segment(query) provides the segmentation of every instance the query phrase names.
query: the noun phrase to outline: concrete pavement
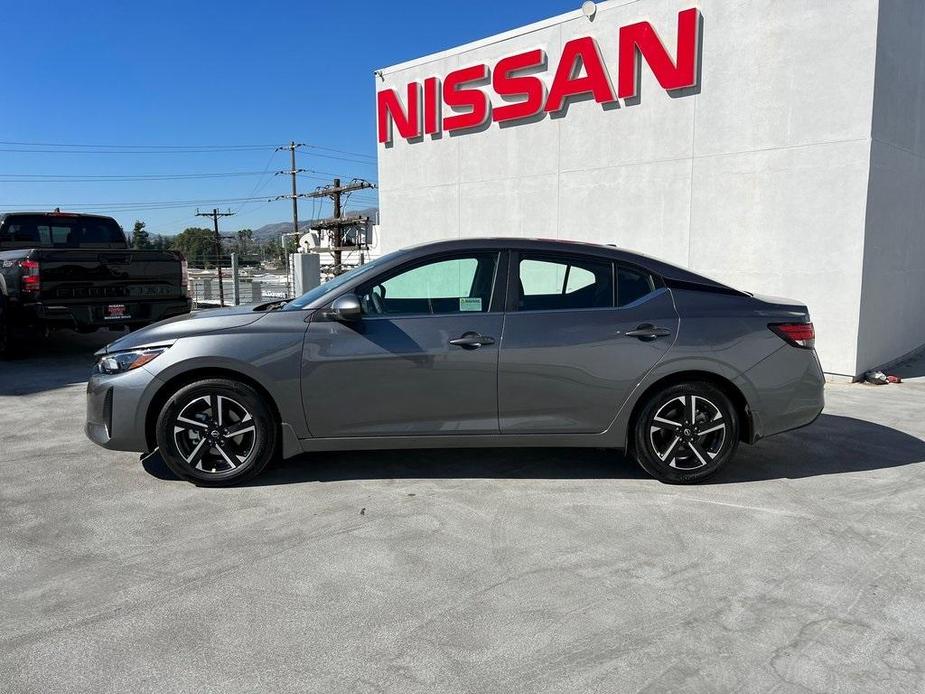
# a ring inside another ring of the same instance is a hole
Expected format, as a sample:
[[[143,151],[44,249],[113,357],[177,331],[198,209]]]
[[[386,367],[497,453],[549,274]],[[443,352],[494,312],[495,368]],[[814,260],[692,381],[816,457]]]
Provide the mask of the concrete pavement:
[[[174,480],[160,461],[99,449],[83,437],[83,384],[93,348],[112,336],[59,336],[29,359],[0,364],[0,692],[181,692],[216,691],[410,692],[925,691],[925,383],[896,386],[829,385],[826,412],[813,426],[747,447],[711,484],[689,487],[662,486],[611,452],[590,450],[478,450],[323,454],[280,464],[246,488],[202,489]]]

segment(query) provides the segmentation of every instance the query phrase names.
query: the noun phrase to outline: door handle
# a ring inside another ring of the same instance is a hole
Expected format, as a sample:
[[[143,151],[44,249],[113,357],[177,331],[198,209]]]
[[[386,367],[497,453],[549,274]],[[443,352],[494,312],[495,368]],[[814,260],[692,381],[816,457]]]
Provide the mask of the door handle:
[[[651,341],[657,338],[670,335],[671,331],[667,328],[659,327],[647,323],[639,325],[636,329],[625,332],[625,335],[629,337],[635,337],[641,340]]]
[[[460,337],[449,340],[449,345],[459,346],[465,349],[476,349],[484,345],[494,344],[495,341],[493,337],[483,336],[476,332],[466,332]]]

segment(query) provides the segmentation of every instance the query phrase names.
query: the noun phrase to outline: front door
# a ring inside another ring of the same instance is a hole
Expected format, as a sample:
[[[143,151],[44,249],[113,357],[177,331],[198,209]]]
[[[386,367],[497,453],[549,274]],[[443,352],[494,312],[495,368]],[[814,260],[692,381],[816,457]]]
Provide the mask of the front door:
[[[303,357],[302,394],[309,430],[314,437],[341,437],[494,433],[499,431],[497,392],[498,352],[503,321],[503,287],[499,287],[502,252],[486,251],[437,256],[417,261],[369,281],[357,289],[364,315],[356,321],[340,322],[316,313],[307,331]]]
[[[635,385],[665,354],[677,334],[678,316],[667,289],[660,288],[656,279],[640,268],[621,266],[601,257],[522,253],[511,281],[511,312],[507,314],[499,370],[500,425],[502,433],[599,433],[605,431]]]

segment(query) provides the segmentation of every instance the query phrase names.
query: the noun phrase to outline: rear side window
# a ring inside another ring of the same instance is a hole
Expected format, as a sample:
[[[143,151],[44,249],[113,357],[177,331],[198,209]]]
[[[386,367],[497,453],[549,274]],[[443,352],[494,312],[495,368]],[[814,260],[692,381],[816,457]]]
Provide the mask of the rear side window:
[[[0,230],[0,246],[24,246],[44,248],[125,248],[126,240],[121,228],[112,220],[104,218],[86,217],[71,217],[43,215],[15,215],[7,218]]]
[[[524,311],[558,310],[614,307],[613,265],[610,261],[575,257],[522,254],[519,265],[519,290],[517,310]]]
[[[653,292],[657,287],[656,281],[651,274],[640,269],[622,266],[617,266],[617,298],[618,306],[624,306],[635,302]]]

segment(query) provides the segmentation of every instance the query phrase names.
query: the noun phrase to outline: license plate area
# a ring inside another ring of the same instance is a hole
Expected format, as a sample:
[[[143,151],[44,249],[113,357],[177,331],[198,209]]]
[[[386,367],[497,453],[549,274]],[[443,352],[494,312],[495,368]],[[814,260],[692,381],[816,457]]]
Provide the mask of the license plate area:
[[[124,304],[110,304],[105,307],[104,316],[104,320],[119,320],[130,319],[131,316],[126,305]]]

